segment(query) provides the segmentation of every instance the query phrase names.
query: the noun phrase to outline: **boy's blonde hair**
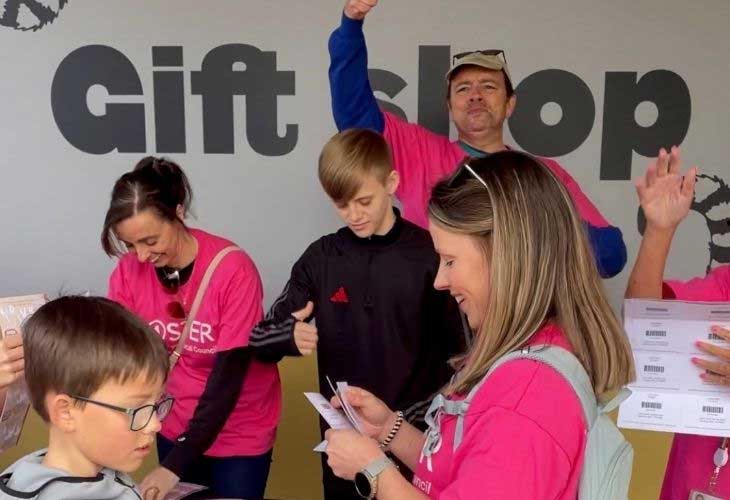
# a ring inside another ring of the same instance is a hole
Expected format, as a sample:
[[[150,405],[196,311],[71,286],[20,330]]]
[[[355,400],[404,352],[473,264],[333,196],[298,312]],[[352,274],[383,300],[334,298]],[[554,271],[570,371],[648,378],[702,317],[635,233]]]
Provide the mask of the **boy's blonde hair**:
[[[385,140],[381,134],[367,129],[348,129],[333,136],[325,145],[320,155],[318,173],[320,182],[327,195],[336,203],[348,203],[356,194],[366,177],[375,176],[381,184],[385,184],[389,175],[393,170],[392,160],[390,150]]]

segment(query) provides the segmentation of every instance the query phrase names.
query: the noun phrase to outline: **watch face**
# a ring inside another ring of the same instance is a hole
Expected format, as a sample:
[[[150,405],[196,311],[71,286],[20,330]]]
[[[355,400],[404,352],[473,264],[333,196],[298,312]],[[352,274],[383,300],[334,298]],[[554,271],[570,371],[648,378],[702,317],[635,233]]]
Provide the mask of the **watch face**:
[[[365,474],[358,472],[355,477],[355,486],[358,493],[361,497],[366,498],[370,498],[372,488],[370,482]]]

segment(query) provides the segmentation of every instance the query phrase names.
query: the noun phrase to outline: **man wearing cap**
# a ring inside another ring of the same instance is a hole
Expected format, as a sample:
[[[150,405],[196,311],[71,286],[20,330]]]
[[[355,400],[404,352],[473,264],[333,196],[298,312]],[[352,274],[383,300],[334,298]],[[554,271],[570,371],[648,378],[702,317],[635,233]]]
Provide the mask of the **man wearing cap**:
[[[511,148],[503,143],[504,121],[510,117],[517,102],[504,53],[500,50],[471,51],[455,55],[446,78],[448,89],[447,105],[458,134],[458,140],[453,142],[417,124],[407,122],[395,115],[379,108],[370,85],[367,70],[367,50],[362,27],[365,16],[377,4],[377,0],[347,0],[340,25],[330,36],[329,47],[331,61],[329,73],[333,115],[339,130],[357,127],[370,128],[382,133],[391,147],[395,168],[400,174],[401,182],[396,193],[403,207],[403,217],[423,227],[427,226],[426,208],[432,186],[440,179],[452,172],[464,157],[482,157],[490,153]],[[543,158],[544,162],[567,187],[584,221],[595,255],[598,268],[603,277],[613,277],[622,270],[626,261],[626,250],[620,229],[609,224],[582,191],[579,185],[555,160]]]

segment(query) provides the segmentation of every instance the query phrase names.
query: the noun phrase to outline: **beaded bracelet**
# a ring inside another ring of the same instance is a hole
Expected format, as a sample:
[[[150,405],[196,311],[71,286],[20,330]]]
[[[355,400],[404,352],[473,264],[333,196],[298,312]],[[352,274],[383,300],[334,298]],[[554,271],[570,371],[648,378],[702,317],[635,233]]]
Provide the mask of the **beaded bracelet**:
[[[404,418],[404,413],[401,411],[396,411],[396,419],[390,431],[386,437],[379,445],[382,450],[386,450],[389,445],[392,441],[399,430],[403,422]]]

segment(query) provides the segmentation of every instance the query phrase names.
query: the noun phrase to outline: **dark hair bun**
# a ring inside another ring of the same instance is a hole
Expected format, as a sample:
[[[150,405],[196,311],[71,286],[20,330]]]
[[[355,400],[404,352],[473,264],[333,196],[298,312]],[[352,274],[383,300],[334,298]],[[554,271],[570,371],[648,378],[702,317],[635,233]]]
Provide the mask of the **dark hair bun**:
[[[183,206],[185,212],[189,211],[192,194],[188,180],[181,167],[174,162],[166,159],[152,156],[148,156],[138,161],[133,170],[133,176],[151,191],[157,191],[158,200],[173,210],[179,205]]]

